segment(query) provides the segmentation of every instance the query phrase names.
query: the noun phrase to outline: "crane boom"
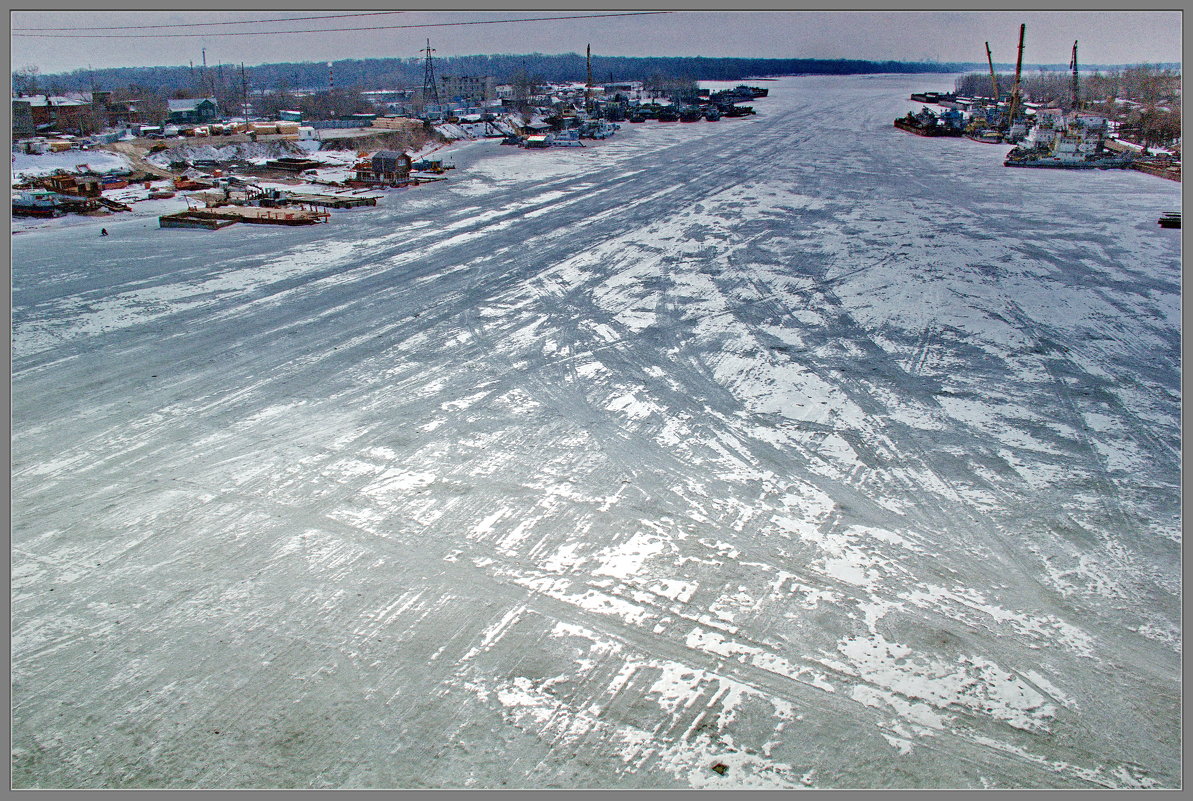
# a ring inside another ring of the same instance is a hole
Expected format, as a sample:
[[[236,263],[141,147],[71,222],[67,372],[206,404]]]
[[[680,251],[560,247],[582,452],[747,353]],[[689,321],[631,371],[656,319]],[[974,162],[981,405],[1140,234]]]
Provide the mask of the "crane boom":
[[[586,105],[585,109],[588,114],[592,112],[593,83],[591,55],[591,46],[589,43],[586,50],[587,66],[587,78],[585,95],[586,101]]]
[[[990,47],[988,42],[985,42],[992,85],[992,96],[996,104],[998,102],[999,94],[997,79],[992,62],[992,57]]]
[[[1010,105],[1008,116],[1008,125],[1013,125],[1016,113],[1021,102],[1021,93],[1020,84],[1025,32],[1025,24],[1021,24],[1015,75],[1014,84],[1012,89]]]
[[[1080,110],[1079,88],[1078,67],[1077,56],[1079,42],[1075,41],[1073,47],[1070,67],[1072,71],[1071,86],[1071,95],[1072,107],[1074,111]]]

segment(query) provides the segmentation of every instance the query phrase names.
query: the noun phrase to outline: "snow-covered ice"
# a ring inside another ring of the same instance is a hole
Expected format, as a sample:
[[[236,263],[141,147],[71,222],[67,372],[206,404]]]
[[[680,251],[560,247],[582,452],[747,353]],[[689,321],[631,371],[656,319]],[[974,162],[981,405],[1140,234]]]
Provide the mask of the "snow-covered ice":
[[[213,232],[161,230],[150,212],[87,220],[13,234],[12,718],[15,787],[1171,788],[1180,786],[1180,233],[1157,227],[1159,213],[1179,206],[1180,186],[1141,173],[1005,170],[1000,147],[913,137],[892,127],[912,91],[948,87],[941,75],[776,79],[753,117],[688,124],[641,123],[583,149],[528,151],[472,140],[439,151],[458,165],[445,182],[387,193],[376,208],[333,212],[330,225],[293,229],[240,225]]]

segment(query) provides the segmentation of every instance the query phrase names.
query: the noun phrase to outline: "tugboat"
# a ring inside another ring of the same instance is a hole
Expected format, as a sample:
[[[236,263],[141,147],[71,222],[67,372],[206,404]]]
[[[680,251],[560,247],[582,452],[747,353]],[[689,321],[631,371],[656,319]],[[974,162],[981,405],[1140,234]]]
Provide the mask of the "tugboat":
[[[680,117],[678,110],[673,106],[664,106],[658,111],[657,118],[659,122],[667,122],[678,121]]]
[[[714,106],[709,106],[704,111],[704,116],[705,120],[710,122],[719,120],[721,116],[720,110]]]
[[[704,116],[703,111],[698,107],[692,106],[688,106],[679,110],[679,120],[682,122],[694,122],[702,120]]]
[[[1177,229],[1181,228],[1181,212],[1166,212],[1159,218],[1158,223],[1160,227],[1164,228]]]

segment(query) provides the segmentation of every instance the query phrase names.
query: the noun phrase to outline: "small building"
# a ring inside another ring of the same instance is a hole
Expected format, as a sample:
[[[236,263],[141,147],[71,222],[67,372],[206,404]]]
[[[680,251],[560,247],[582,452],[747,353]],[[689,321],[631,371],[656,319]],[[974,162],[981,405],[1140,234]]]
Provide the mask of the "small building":
[[[404,186],[410,182],[411,158],[403,152],[382,150],[375,153],[370,160],[358,162],[354,167],[354,178],[347,183],[351,185],[370,186]]]
[[[380,182],[387,183],[408,183],[412,160],[406,153],[398,151],[383,150],[375,153],[370,160],[373,173]]]
[[[195,124],[207,123],[219,118],[218,104],[214,97],[192,99],[171,99],[167,101],[168,107],[168,121],[172,123]]]

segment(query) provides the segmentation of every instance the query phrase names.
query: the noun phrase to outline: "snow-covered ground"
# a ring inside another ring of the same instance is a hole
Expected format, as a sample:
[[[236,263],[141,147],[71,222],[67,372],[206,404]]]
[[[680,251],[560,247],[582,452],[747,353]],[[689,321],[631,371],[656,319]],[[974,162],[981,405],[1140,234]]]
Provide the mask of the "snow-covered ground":
[[[99,149],[73,150],[41,154],[11,153],[12,177],[14,182],[53,174],[56,170],[77,171],[82,164],[99,174],[110,172],[125,172],[131,170],[129,160],[123,155]]]
[[[444,183],[388,193],[377,208],[333,213],[331,224],[296,230],[240,225],[213,232],[159,230],[154,217],[134,214],[54,229],[13,236],[13,784],[18,787],[1177,787],[1180,783],[1180,232],[1157,227],[1159,213],[1180,207],[1180,186],[1132,171],[1005,170],[1002,147],[910,136],[890,126],[939,75],[775,80],[754,117],[706,123],[641,123],[583,149],[528,151],[476,140],[441,151],[459,166]]]

